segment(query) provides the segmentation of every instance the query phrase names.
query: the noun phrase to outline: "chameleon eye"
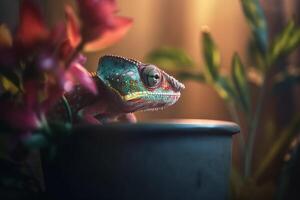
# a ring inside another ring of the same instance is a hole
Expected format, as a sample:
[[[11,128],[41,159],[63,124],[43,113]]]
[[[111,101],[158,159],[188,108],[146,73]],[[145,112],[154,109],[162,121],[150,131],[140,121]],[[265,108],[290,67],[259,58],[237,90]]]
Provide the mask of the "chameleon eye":
[[[152,65],[149,65],[144,68],[143,67],[142,74],[142,78],[144,83],[149,87],[156,87],[161,81],[162,77],[159,69]]]

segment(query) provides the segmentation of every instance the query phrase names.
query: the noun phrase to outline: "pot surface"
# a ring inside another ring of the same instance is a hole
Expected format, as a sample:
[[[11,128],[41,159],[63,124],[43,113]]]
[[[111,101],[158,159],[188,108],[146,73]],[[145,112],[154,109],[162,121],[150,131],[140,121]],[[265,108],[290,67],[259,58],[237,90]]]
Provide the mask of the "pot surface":
[[[173,199],[183,200],[216,199],[228,199],[229,181],[229,176],[231,164],[231,135],[240,131],[236,124],[228,122],[205,120],[173,120],[166,121],[132,124],[115,124],[100,126],[88,126],[75,128],[73,133],[68,140],[58,148],[58,155],[52,163],[45,163],[45,173],[46,187],[49,195],[55,199],[104,199],[133,200],[137,199],[144,200],[162,200]]]

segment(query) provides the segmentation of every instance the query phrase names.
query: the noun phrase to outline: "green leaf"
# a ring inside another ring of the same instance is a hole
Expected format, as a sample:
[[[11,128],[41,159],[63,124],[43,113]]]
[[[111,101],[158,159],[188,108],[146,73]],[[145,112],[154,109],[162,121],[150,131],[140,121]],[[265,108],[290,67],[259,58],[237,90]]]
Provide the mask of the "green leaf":
[[[289,22],[283,30],[277,37],[272,44],[270,50],[270,62],[272,63],[276,62],[277,59],[290,53],[291,52],[300,45],[300,27],[297,27],[294,21],[295,20],[290,20]]]
[[[232,63],[232,76],[235,88],[238,94],[239,99],[241,102],[242,107],[245,112],[249,112],[250,108],[250,98],[249,89],[248,85],[247,78],[244,67],[238,54],[237,53],[233,56]]]
[[[5,79],[5,82],[9,82],[9,90],[7,91],[14,91],[13,93],[18,90],[22,90],[22,84],[20,78],[20,77],[16,71],[17,70],[9,70],[5,68],[1,69],[1,66],[0,69],[0,76],[2,80]],[[15,89],[12,89],[13,88]]]
[[[11,80],[6,77],[2,75],[0,75],[0,88],[3,88],[4,90],[4,92],[8,92],[12,94],[15,94],[19,92],[19,90],[18,86],[14,84]]]
[[[231,100],[236,99],[236,92],[235,92],[233,84],[231,80],[226,77],[219,76],[214,85],[214,87],[218,93],[223,99],[227,100]]]
[[[204,70],[205,74],[204,74],[206,78],[209,82],[213,82],[217,80],[219,76],[220,60],[220,54],[209,32],[205,31],[202,34],[202,43],[203,53],[205,64]]]
[[[258,70],[263,73],[266,72],[267,60],[267,54],[262,54],[260,49],[256,44],[255,40],[252,39],[249,43],[248,49],[249,59],[251,63],[250,64],[252,67]]]
[[[265,15],[261,6],[259,2],[259,0],[241,0],[242,7],[244,12],[244,14],[247,20],[255,40],[262,53],[266,53],[268,46],[268,33],[266,20]]]
[[[150,63],[156,64],[157,65],[161,68],[165,69],[166,70],[177,70],[181,68],[190,67],[194,66],[194,62],[191,58],[184,50],[170,47],[161,47],[161,48],[153,50],[147,55],[145,60]]]
[[[188,72],[183,71],[183,72],[178,73],[177,77],[182,80],[193,80],[201,82],[205,82],[205,78],[203,74],[202,73],[198,73]]]

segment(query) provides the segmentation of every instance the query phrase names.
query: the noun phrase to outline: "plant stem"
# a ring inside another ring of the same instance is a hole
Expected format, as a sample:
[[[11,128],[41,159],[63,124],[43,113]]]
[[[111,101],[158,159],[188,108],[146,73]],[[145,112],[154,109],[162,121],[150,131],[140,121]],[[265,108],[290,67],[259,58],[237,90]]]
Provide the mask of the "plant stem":
[[[66,62],[66,68],[70,68],[69,67],[72,62],[76,57],[78,54],[83,48],[85,43],[83,41],[79,43],[79,44],[67,59]]]
[[[296,115],[288,127],[283,130],[279,135],[278,139],[274,142],[272,146],[262,161],[253,175],[253,180],[258,180],[270,167],[272,163],[282,150],[290,143],[292,139],[299,130],[300,128],[300,115]]]
[[[228,109],[232,118],[237,124],[241,124],[240,121],[240,119],[238,115],[236,107],[235,107],[233,102],[230,102],[226,105],[228,105]],[[245,149],[245,140],[241,130],[240,134],[238,134],[238,141],[240,154],[240,158],[242,161],[244,153]]]
[[[245,158],[245,164],[244,162],[245,171],[244,173],[246,177],[247,177],[251,176],[251,172],[252,164],[255,139],[258,131],[257,130],[259,123],[260,118],[261,116],[262,108],[266,92],[267,84],[266,76],[265,75],[262,86],[260,89],[257,104],[254,115],[252,119],[252,123],[250,124],[250,128],[249,132],[248,139],[246,147]]]
[[[65,96],[64,94],[61,99],[62,99],[64,106],[68,116],[68,120],[71,125],[73,121],[72,112],[70,105],[66,97]]]

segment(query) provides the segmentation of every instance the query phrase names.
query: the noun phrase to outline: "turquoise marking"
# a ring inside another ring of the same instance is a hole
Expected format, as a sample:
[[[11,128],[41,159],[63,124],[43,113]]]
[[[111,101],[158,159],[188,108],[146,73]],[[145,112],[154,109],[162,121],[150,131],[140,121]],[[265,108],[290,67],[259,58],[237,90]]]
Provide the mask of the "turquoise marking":
[[[106,56],[102,57],[98,67],[97,74],[97,75],[105,84],[106,85],[116,90],[121,96],[125,96],[133,93],[139,91],[146,91],[146,89],[140,78],[138,68],[138,62],[135,62],[128,59],[116,59],[116,57],[112,56]]]

